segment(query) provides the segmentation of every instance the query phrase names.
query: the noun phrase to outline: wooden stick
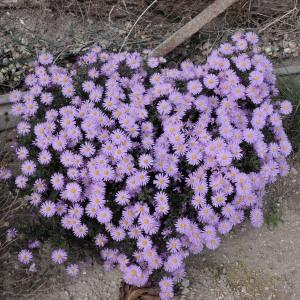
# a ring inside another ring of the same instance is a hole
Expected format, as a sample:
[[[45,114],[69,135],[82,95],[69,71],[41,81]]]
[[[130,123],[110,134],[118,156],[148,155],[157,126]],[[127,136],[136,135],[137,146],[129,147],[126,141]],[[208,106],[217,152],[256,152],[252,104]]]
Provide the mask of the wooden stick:
[[[175,48],[201,29],[201,28],[227,9],[230,6],[238,0],[217,0],[210,5],[189,22],[173,34],[150,53],[150,56],[164,56],[170,52]]]

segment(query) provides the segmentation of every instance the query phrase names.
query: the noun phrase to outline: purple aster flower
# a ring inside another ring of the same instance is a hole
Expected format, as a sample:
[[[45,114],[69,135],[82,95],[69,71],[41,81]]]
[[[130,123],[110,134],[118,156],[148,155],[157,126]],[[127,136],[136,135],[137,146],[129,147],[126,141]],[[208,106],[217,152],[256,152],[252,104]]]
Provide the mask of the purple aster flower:
[[[142,235],[138,237],[137,243],[137,247],[140,249],[147,249],[152,248],[152,241],[149,237],[145,236],[142,236]]]
[[[54,216],[54,215],[56,211],[56,206],[54,202],[50,201],[45,201],[41,206],[40,211],[42,215],[49,218],[50,217]]]
[[[220,244],[220,239],[219,237],[215,237],[206,241],[206,246],[208,249],[213,250],[217,249]]]
[[[9,241],[14,240],[12,239],[16,238],[18,233],[16,229],[12,227],[12,228],[7,229],[6,234],[6,239]]]
[[[41,94],[40,98],[42,103],[46,105],[50,105],[53,101],[54,99],[52,94],[50,93],[41,93]]]
[[[70,98],[71,98],[75,95],[75,91],[74,87],[71,83],[67,83],[69,84],[64,85],[62,89],[62,93],[65,97]]]
[[[35,249],[40,248],[41,244],[42,243],[38,240],[32,240],[34,241],[29,241],[28,246],[28,248],[33,249]]]
[[[125,191],[120,191],[116,194],[116,198],[115,200],[118,204],[122,205],[125,205],[129,203],[130,199],[130,194],[128,192],[124,190]]]
[[[67,259],[67,254],[65,250],[61,249],[57,249],[52,252],[51,257],[52,261],[56,264],[63,264]]]
[[[245,35],[246,40],[250,43],[254,45],[258,43],[259,39],[257,35],[258,34],[256,34],[252,32],[247,32]]]
[[[191,80],[193,81],[189,81],[187,85],[187,88],[190,93],[194,95],[201,93],[202,89],[202,85],[200,81],[196,80]]]
[[[25,188],[27,184],[28,178],[22,175],[20,175],[16,177],[15,181],[17,188],[23,189]]]
[[[90,157],[94,155],[96,150],[95,149],[94,145],[92,143],[88,142],[84,143],[86,144],[81,145],[80,149],[80,153],[84,156],[86,157]]]
[[[160,63],[159,58],[155,57],[150,57],[147,62],[147,64],[150,68],[154,68],[158,67],[159,63]]]
[[[141,229],[147,234],[153,234],[157,232],[158,228],[158,224],[156,221],[150,214],[146,213],[142,213],[139,217],[138,222]]]
[[[18,159],[23,160],[27,158],[29,153],[28,149],[25,147],[20,147],[16,149],[16,153],[18,157]]]
[[[284,100],[286,101],[282,101],[280,104],[280,112],[285,115],[289,115],[292,111],[292,103],[291,105],[290,101]]]
[[[237,49],[241,51],[245,51],[247,49],[248,45],[247,41],[245,39],[241,38],[239,39],[238,39],[234,42],[236,42],[235,45]]]
[[[168,272],[172,272],[178,269],[182,266],[183,262],[182,256],[180,254],[176,253],[177,254],[173,254],[168,257],[164,265],[164,269]]]
[[[23,135],[25,135],[29,133],[30,131],[30,124],[27,122],[19,122],[17,126],[17,130],[18,134]]]
[[[119,241],[124,240],[124,239],[126,236],[126,234],[123,228],[119,227],[118,227],[111,229],[111,235],[112,239],[119,242]]]
[[[261,85],[263,83],[264,77],[263,73],[258,71],[252,71],[249,75],[249,79],[251,84],[253,84],[257,86]]]
[[[9,95],[9,101],[12,103],[16,103],[21,101],[22,97],[22,92],[18,90],[14,90],[10,92]]]
[[[65,189],[63,193],[65,198],[71,201],[72,202],[76,202],[80,201],[81,194],[82,190],[81,186],[76,182],[72,182],[67,184],[66,183]]]
[[[0,167],[0,182],[1,180],[5,181],[12,177],[12,173],[11,170],[5,167]]]
[[[110,222],[112,217],[112,211],[108,208],[104,207],[100,209],[99,208],[97,215],[97,219],[99,222],[100,223],[105,223],[103,224]]]
[[[224,206],[226,202],[226,195],[223,193],[219,192],[212,196],[212,203],[214,207],[217,207]]]
[[[47,150],[44,150],[40,152],[38,158],[39,163],[43,165],[48,165],[50,162],[52,157],[51,153]]]
[[[171,291],[164,291],[166,292],[161,291],[159,294],[160,299],[165,300],[169,300],[173,299],[174,295],[175,294]]]
[[[106,244],[108,240],[106,236],[103,234],[100,233],[96,235],[95,238],[95,243],[98,247],[102,247]]]
[[[21,263],[26,265],[29,264],[33,257],[32,252],[26,249],[21,250],[18,254],[18,259]]]
[[[62,190],[62,189],[64,185],[64,176],[62,174],[58,173],[54,173],[51,177],[51,181],[50,179],[52,185],[55,190]]]
[[[219,83],[219,80],[217,76],[213,74],[209,74],[205,76],[203,81],[205,86],[209,89],[213,89],[216,88]]]
[[[82,238],[86,236],[88,232],[88,228],[85,224],[75,224],[77,225],[73,225],[73,231],[74,235],[78,238]],[[74,218],[77,222],[78,223],[78,219],[74,217]]]
[[[24,175],[30,176],[31,175],[35,172],[36,168],[36,164],[32,161],[30,160],[26,160],[28,161],[24,161],[21,167],[21,169]]]
[[[46,53],[41,53],[38,58],[39,63],[43,65],[48,65],[52,63],[53,62],[53,58],[52,54],[45,52]]]
[[[71,264],[67,266],[66,269],[67,274],[72,277],[76,277],[78,275],[79,271],[79,266],[76,264]]]
[[[164,277],[160,280],[159,285],[159,286],[162,292],[171,292],[173,291],[173,287],[174,283],[172,279],[173,278],[168,277]]]
[[[233,54],[234,50],[234,47],[229,43],[225,43],[221,44],[219,49],[221,53],[225,55],[229,55]]]
[[[231,164],[232,160],[232,156],[231,152],[224,150],[223,150],[218,153],[217,158],[218,163],[222,166],[227,166]]]
[[[174,253],[179,252],[179,249],[180,251],[182,245],[179,239],[177,238],[171,238],[167,243],[167,247],[168,251],[171,251],[169,252]]]
[[[205,205],[201,207],[201,210],[200,208],[198,212],[198,216],[200,220],[200,221],[204,222],[208,222],[212,216],[213,214],[213,210],[211,206],[209,205]]]
[[[169,184],[169,180],[168,176],[161,174],[159,174],[155,176],[155,180],[153,182],[154,184],[157,188],[162,190],[167,188]]]
[[[258,208],[254,208],[253,210],[252,208],[250,215],[250,219],[252,226],[258,228],[262,226],[263,224],[263,215],[262,210]]]
[[[227,220],[225,220],[221,221],[218,225],[218,229],[219,233],[224,234],[226,234],[231,231],[231,230],[233,226],[231,222]]]
[[[179,233],[185,234],[187,233],[189,228],[190,222],[187,218],[180,218],[182,219],[177,219],[179,220],[175,223],[176,231]]]
[[[236,66],[239,70],[244,72],[248,70],[250,70],[251,66],[251,62],[249,58],[246,54],[241,54],[233,59]]]

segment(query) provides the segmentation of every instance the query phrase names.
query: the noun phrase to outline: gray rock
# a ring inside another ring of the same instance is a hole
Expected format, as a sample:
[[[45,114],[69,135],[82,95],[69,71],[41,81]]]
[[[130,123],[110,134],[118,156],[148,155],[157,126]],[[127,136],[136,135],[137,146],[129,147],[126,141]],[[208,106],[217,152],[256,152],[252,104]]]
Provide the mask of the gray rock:
[[[297,47],[297,43],[296,43],[292,41],[291,40],[288,44],[289,47],[293,49],[295,49]]]
[[[190,283],[188,279],[184,279],[181,283],[181,285],[185,288],[189,287]]]
[[[290,171],[292,175],[298,175],[298,172],[293,166]]]
[[[181,291],[182,296],[183,295],[187,295],[189,293],[189,289],[185,288]]]

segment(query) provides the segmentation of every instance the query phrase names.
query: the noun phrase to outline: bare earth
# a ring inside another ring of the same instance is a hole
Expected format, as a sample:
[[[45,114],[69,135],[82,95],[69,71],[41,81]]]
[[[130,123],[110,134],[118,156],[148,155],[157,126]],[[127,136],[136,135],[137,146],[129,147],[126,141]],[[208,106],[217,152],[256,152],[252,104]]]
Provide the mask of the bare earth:
[[[255,230],[246,223],[225,238],[217,251],[213,252],[209,251],[190,258],[187,264],[188,279],[183,281],[180,295],[176,299],[205,300],[233,300],[237,299],[254,300],[276,299],[281,300],[300,300],[300,200],[300,159],[292,163],[290,175],[271,186],[265,198],[267,205],[275,201],[279,204],[283,222],[276,227],[265,225],[260,229]],[[52,300],[56,299],[67,300],[92,300],[96,299],[107,300],[117,300],[120,280],[120,274],[116,271],[105,274],[101,265],[94,263],[93,265],[82,269],[79,278],[56,285],[47,293],[37,298],[43,300]]]

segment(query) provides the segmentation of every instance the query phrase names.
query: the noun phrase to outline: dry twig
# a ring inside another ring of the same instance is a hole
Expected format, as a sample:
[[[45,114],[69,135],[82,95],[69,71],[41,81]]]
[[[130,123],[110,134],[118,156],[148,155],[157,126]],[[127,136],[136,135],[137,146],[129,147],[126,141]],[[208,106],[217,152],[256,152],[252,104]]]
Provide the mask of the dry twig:
[[[296,10],[298,10],[297,6],[295,6],[295,7],[283,15],[277,18],[271,22],[269,23],[264,27],[257,32],[261,33],[271,26],[282,20],[288,16],[290,14]]]
[[[154,0],[142,13],[137,19],[131,28],[124,40],[120,48],[119,52],[121,52],[127,41],[131,33],[135,27],[136,25],[146,12],[159,0]]]

